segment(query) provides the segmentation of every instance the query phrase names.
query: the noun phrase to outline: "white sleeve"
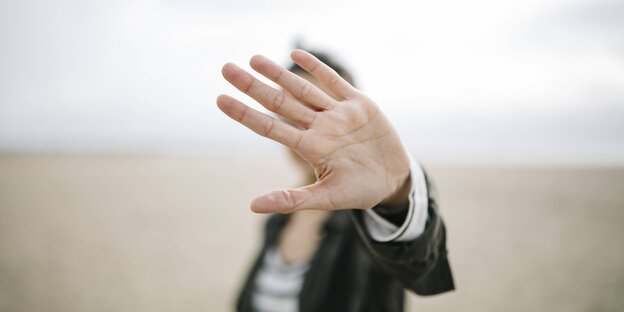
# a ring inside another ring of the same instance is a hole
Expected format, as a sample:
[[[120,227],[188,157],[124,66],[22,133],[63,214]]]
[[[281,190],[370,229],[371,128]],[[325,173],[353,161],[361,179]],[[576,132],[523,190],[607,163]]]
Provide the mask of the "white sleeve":
[[[365,227],[372,238],[379,242],[389,242],[393,241],[397,242],[414,240],[424,232],[425,227],[428,216],[428,192],[424,173],[420,165],[410,157],[410,165],[411,187],[409,195],[409,203],[408,212],[404,222],[400,227],[390,222],[375,212],[372,208],[365,210],[363,216]]]

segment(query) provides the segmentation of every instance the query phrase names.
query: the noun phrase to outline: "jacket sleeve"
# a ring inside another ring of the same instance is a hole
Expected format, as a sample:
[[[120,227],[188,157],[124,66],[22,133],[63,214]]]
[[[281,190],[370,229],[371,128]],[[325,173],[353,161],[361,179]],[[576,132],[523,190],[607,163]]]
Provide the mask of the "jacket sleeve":
[[[428,180],[425,176],[427,182],[428,212],[428,218],[424,231],[417,238],[407,241],[378,242],[371,237],[364,221],[363,210],[352,210],[352,215],[358,234],[371,255],[381,266],[385,270],[400,281],[404,288],[411,290],[420,295],[433,295],[454,289],[454,282],[447,256],[446,243],[446,233],[444,224],[439,214],[437,205]]]

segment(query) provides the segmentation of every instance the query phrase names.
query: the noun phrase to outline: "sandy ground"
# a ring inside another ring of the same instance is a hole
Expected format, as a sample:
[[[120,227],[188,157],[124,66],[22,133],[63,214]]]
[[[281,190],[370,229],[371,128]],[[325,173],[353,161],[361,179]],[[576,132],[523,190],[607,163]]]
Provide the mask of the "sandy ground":
[[[296,184],[298,177],[281,158],[254,157],[58,156],[18,156],[0,155],[0,311],[230,311],[238,288],[257,247],[263,217],[249,212],[248,204],[255,195],[277,188]],[[437,185],[443,215],[448,225],[450,255],[458,289],[454,292],[432,297],[409,296],[409,311],[624,311],[624,169],[472,168],[434,168],[428,168]]]

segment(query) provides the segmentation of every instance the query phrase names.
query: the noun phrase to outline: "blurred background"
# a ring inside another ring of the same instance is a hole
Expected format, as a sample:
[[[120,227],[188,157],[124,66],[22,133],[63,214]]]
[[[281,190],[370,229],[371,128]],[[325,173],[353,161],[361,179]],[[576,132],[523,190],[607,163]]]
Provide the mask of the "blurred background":
[[[227,1],[168,0],[156,1],[0,0],[0,311],[229,311],[248,268],[257,250],[264,216],[252,214],[247,207],[254,195],[300,183],[300,179],[282,147],[234,123],[219,111],[214,101],[219,93],[231,93],[256,108],[260,107],[222,80],[220,69],[225,62],[235,62],[247,69],[249,57],[261,53],[285,65],[295,44],[330,53],[353,73],[360,89],[376,101],[396,127],[414,157],[421,161],[434,179],[449,232],[449,251],[458,290],[431,298],[408,296],[410,311],[621,311],[624,307],[624,101],[624,2],[599,0],[455,1],[331,1],[237,0]]]

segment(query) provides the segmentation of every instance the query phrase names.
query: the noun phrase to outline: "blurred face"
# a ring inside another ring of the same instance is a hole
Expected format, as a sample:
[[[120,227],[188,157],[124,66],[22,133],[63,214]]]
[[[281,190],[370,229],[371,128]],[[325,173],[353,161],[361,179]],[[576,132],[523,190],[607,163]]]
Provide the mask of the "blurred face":
[[[293,151],[289,149],[289,153],[294,161],[296,165],[304,174],[305,182],[309,184],[316,181],[316,176],[311,166],[297,154]],[[334,93],[329,90],[322,85],[319,81],[309,74],[305,72],[299,71],[295,71],[294,73],[301,77],[305,79],[316,86],[324,92],[334,98],[337,98]],[[299,128],[298,126],[293,124],[294,123],[288,123]]]

